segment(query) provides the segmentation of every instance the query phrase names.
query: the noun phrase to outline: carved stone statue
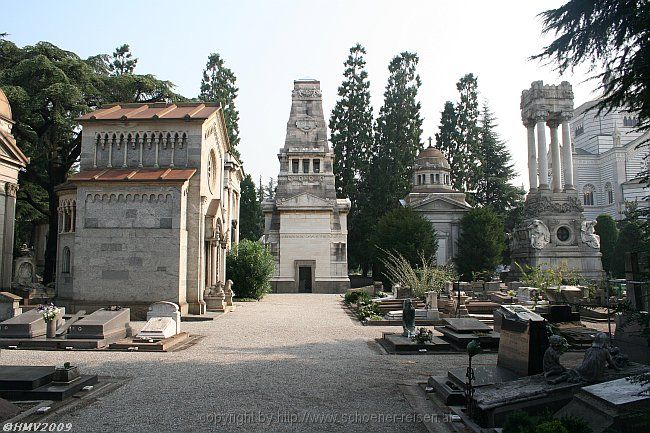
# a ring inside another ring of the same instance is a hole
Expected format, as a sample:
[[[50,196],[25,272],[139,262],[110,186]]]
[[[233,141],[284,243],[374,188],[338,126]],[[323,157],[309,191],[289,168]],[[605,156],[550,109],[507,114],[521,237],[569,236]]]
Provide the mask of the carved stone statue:
[[[410,298],[404,299],[403,308],[402,322],[403,330],[403,336],[410,337],[415,334],[415,317],[416,319],[415,309]]]
[[[549,343],[550,345],[543,355],[543,363],[544,375],[548,383],[557,383],[566,380],[566,374],[567,370],[560,362],[560,357],[563,353],[562,348],[563,344],[562,339],[559,335],[552,335],[549,339]]]
[[[617,370],[620,369],[612,357],[611,353],[606,346],[607,336],[604,332],[599,332],[596,336],[590,348],[585,352],[585,356],[581,365],[575,369],[571,371],[572,376],[570,382],[576,382],[583,380],[589,382],[595,382],[602,379],[607,365]]]
[[[540,220],[534,219],[528,227],[529,234],[530,238],[531,246],[536,249],[543,249],[550,241],[550,234],[549,230],[544,223]]]
[[[581,238],[584,243],[591,247],[595,249],[600,249],[600,239],[599,235],[595,234],[595,227],[596,221],[591,220],[591,221],[588,220],[581,223]]]

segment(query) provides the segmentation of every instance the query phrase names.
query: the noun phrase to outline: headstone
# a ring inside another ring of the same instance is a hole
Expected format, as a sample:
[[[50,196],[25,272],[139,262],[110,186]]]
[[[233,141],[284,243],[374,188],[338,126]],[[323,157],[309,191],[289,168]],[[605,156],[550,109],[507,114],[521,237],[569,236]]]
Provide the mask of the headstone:
[[[530,305],[532,305],[537,297],[538,297],[540,293],[540,289],[533,287],[522,286],[517,289],[516,296],[520,303]]]
[[[444,292],[448,294],[451,294],[454,290],[454,283],[451,281],[445,281],[443,286],[444,288]]]
[[[167,317],[172,319],[175,323],[175,334],[181,333],[181,319],[180,310],[178,305],[174,303],[166,301],[161,301],[152,304],[149,308],[147,315],[147,319],[148,321],[153,318],[162,317]]]
[[[426,316],[428,320],[439,320],[440,316],[438,309],[438,293],[435,291],[427,291],[426,294],[426,301],[427,309]]]
[[[396,299],[405,299],[413,297],[412,294],[412,289],[407,287],[403,287],[398,285],[397,286],[393,291],[394,295]]]
[[[131,333],[130,322],[130,308],[124,308],[114,311],[102,309],[96,311],[76,322],[70,329],[68,334],[68,338],[73,339],[103,339],[124,338]]]
[[[378,295],[379,292],[383,292],[383,282],[381,281],[373,281],[373,295]]]
[[[0,294],[0,321],[6,320],[16,316],[22,313],[22,309],[20,306],[21,297],[11,293],[2,291]]]
[[[546,329],[546,320],[539,315],[523,307],[515,305],[502,305],[494,314],[501,316],[500,338],[497,365],[511,370],[523,376],[543,373],[543,355],[549,345]]]
[[[33,251],[28,248],[26,244],[24,244],[20,251],[22,255],[14,260],[14,277],[13,281],[19,285],[28,285],[37,282],[36,273],[36,263]]]
[[[402,320],[403,314],[403,310],[392,310],[385,314],[385,319],[390,320]],[[415,316],[416,320],[428,320],[428,309],[415,309]]]
[[[4,321],[0,323],[0,337],[9,338],[33,338],[42,336],[46,334],[46,324],[41,312],[36,309],[33,309]],[[57,316],[57,326],[63,323],[62,317],[65,312],[65,308],[59,308],[59,312]]]
[[[496,291],[500,290],[501,286],[501,282],[497,281],[490,281],[485,283],[485,291]]]
[[[523,286],[523,283],[519,281],[512,281],[508,283],[508,290],[517,293],[519,288]]]
[[[177,334],[176,322],[170,317],[153,317],[147,321],[147,322],[140,332],[135,337],[139,339],[149,339],[160,340],[171,337]]]

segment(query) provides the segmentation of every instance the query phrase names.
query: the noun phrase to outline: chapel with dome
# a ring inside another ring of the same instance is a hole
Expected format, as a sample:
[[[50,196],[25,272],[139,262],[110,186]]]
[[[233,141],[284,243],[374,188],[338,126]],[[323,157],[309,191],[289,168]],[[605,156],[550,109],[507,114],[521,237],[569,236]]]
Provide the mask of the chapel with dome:
[[[0,87],[0,289],[10,289],[12,278],[14,231],[16,198],[18,187],[18,174],[30,161],[19,148],[12,134],[12,128],[14,124],[11,107],[5,94]]]
[[[419,213],[430,222],[436,232],[438,241],[438,248],[436,256],[437,264],[442,265],[448,264],[455,256],[457,252],[457,243],[460,232],[460,220],[472,207],[466,202],[464,193],[453,189],[451,185],[451,172],[449,163],[441,151],[430,144],[418,154],[413,167],[413,176],[411,182],[411,192],[403,199],[403,204]]]

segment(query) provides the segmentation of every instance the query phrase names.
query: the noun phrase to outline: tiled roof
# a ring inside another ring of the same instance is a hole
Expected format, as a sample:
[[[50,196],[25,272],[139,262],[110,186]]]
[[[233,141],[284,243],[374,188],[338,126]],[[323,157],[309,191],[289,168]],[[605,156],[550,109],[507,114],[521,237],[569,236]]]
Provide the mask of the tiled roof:
[[[137,169],[97,169],[81,171],[69,178],[69,181],[75,182],[80,181],[108,181],[119,182],[123,181],[128,182],[157,181],[187,181],[196,173],[197,169],[180,169],[164,168],[158,169],[141,168]]]
[[[221,108],[219,104],[215,102],[195,103],[176,103],[178,104],[160,102],[162,103],[134,103],[112,104],[106,105],[94,111],[81,116],[79,120],[101,121],[106,120],[120,120],[124,121],[129,120],[156,120],[161,119],[166,120],[173,119],[177,120],[181,119],[183,120],[206,119]]]

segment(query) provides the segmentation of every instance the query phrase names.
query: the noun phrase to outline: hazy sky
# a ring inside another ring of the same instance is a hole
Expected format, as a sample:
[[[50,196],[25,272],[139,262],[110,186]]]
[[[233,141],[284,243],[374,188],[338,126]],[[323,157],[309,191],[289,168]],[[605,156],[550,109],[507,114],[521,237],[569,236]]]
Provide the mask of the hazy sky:
[[[471,72],[477,75],[481,100],[487,100],[498,119],[498,131],[509,146],[519,174],[517,184],[527,184],[526,131],[521,122],[519,108],[520,94],[534,79],[556,84],[565,79],[573,83],[576,106],[592,98],[593,82],[584,83],[585,75],[559,77],[551,67],[527,60],[548,42],[540,37],[541,24],[536,15],[543,10],[561,5],[564,1],[407,1],[312,0],[308,1],[166,1],[56,1],[0,0],[0,32],[9,32],[8,39],[21,46],[45,40],[85,57],[101,53],[111,53],[116,46],[127,42],[138,59],[136,73],[151,73],[176,84],[176,91],[188,97],[197,96],[203,67],[210,52],[219,52],[238,78],[241,140],[240,150],[246,169],[258,183],[260,177],[276,176],[279,169],[277,153],[284,143],[293,79],[314,78],[321,81],[326,118],[334,106],[349,48],[357,42],[365,46],[373,105],[376,113],[382,105],[390,58],[403,51],[417,52],[420,59],[418,70],[423,83],[419,93],[424,120],[422,142],[437,132],[441,111],[445,101],[457,99],[456,83],[462,75]]]

